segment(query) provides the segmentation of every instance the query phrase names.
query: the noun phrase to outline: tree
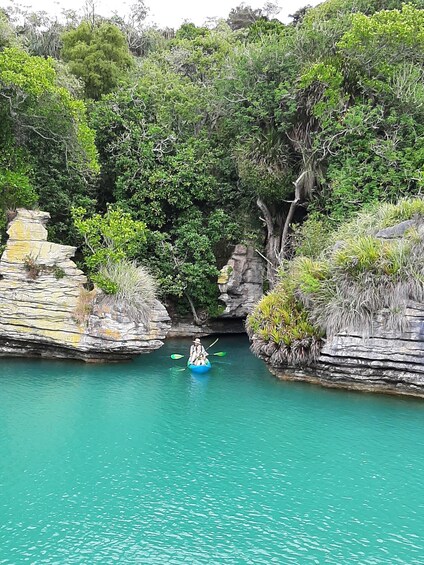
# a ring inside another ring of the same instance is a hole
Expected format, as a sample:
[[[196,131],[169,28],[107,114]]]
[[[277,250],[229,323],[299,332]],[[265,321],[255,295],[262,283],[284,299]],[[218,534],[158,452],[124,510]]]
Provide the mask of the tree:
[[[111,92],[125,76],[132,65],[132,60],[125,37],[118,27],[107,22],[92,25],[87,21],[83,21],[76,29],[68,31],[62,36],[63,46],[61,53],[64,60],[68,62],[71,72],[83,81],[85,86],[85,96],[97,100],[104,94]]]
[[[37,195],[32,182],[33,172],[26,153],[15,146],[3,143],[0,158],[0,205],[1,213],[0,222],[1,230],[5,228],[6,214],[7,210],[14,210],[18,207],[27,207],[31,208],[37,201]]]
[[[294,12],[294,13],[289,15],[289,16],[292,20],[291,25],[296,26],[297,26],[302,23],[304,18],[309,10],[311,9],[311,5],[308,4]]]
[[[363,205],[383,200],[393,200],[402,195],[415,194],[419,188],[424,159],[423,131],[424,123],[424,89],[422,85],[424,66],[423,11],[406,4],[401,10],[380,11],[371,16],[354,14],[350,28],[338,42],[336,54],[325,62],[315,63],[306,71],[300,81],[303,91],[303,99],[311,118],[315,120],[317,126],[312,140],[316,156],[326,167],[326,182],[322,192],[315,200],[314,207],[321,212],[330,213],[341,222]]]
[[[109,206],[106,213],[102,215],[97,213],[87,217],[87,210],[82,207],[76,207],[72,209],[72,216],[73,222],[79,234],[83,238],[85,251],[85,262],[93,281],[97,283],[104,291],[112,293],[113,289],[110,281],[102,275],[102,268],[120,264],[127,260],[135,257],[140,247],[146,240],[146,225],[142,222],[134,221],[129,214],[118,207]]]
[[[94,143],[94,133],[87,124],[85,104],[74,98],[66,88],[58,85],[58,74],[53,60],[32,56],[18,48],[6,48],[0,54],[0,118],[2,125],[0,136],[1,159],[4,206],[33,205],[36,194],[40,207],[51,212],[54,225],[52,232],[54,237],[69,237],[69,210],[71,205],[80,198],[87,204],[89,200],[91,179],[98,173],[97,152]],[[20,190],[11,201],[11,189],[19,185]]]
[[[6,12],[0,9],[0,50],[6,47],[18,46],[18,39],[15,31]]]
[[[232,9],[229,14],[227,20],[228,25],[230,26],[232,30],[239,30],[248,27],[264,16],[262,9],[255,9],[243,3],[240,4],[240,5]]]
[[[297,203],[301,203],[314,180],[310,173],[311,167],[307,155],[300,154],[294,137],[300,135],[296,124],[300,117],[291,94],[298,70],[290,35],[277,33],[262,41],[254,41],[238,51],[231,61],[231,70],[219,82],[217,96],[226,103],[221,125],[228,130],[226,134],[232,141],[232,150],[241,184],[251,201],[251,215],[256,215],[265,226],[265,240],[263,248],[259,250],[267,258],[268,270],[267,275],[271,284],[275,283],[278,266],[287,253],[288,230]],[[291,103],[286,107],[280,103],[283,96]]]
[[[120,16],[116,11],[111,20],[122,32],[126,38],[129,50],[134,56],[143,56],[147,54],[149,44],[155,35],[157,40],[161,34],[157,32],[152,28],[148,29],[143,26],[144,21],[148,15],[149,9],[146,5],[143,0],[138,0],[130,5],[128,13],[125,17]]]

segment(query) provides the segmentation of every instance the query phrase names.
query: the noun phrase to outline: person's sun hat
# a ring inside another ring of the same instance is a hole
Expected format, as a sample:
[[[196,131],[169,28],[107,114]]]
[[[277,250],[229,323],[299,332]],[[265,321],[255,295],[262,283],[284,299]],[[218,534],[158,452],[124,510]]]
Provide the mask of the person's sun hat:
[[[199,338],[195,338],[193,341],[193,343],[198,344],[202,343],[201,342]]]

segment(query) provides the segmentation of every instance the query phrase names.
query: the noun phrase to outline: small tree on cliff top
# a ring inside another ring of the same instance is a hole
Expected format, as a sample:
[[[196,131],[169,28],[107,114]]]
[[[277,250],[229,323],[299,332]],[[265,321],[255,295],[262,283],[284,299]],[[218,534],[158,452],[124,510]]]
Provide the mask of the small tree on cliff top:
[[[72,214],[75,227],[84,240],[85,262],[94,281],[107,293],[113,294],[117,292],[116,284],[105,276],[104,268],[124,262],[136,255],[139,248],[146,240],[146,225],[142,222],[133,220],[130,215],[119,208],[110,206],[104,215],[96,214],[86,218],[86,211],[83,207],[73,208]]]

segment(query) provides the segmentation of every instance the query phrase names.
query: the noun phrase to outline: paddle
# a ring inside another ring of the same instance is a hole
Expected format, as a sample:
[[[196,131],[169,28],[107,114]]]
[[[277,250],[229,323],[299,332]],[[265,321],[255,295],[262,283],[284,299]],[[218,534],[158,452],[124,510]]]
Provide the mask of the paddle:
[[[219,338],[217,338],[213,343],[206,348],[207,351],[209,349],[219,341]]]
[[[185,357],[185,355],[177,354],[171,354],[170,358],[174,360],[179,359]],[[215,356],[223,357],[228,353],[223,351],[222,352],[218,352],[211,354]]]
[[[180,359],[184,357],[184,355],[178,354],[171,354],[171,359],[175,360]],[[206,351],[216,344],[219,340],[219,338],[218,337],[215,341],[206,348]],[[219,353],[215,353],[212,355],[221,356],[225,356],[226,354],[226,352],[217,352]]]

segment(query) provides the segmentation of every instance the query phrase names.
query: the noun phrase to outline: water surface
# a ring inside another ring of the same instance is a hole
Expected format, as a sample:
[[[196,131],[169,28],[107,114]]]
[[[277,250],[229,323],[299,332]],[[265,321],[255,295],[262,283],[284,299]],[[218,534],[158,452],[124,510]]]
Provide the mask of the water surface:
[[[184,368],[184,360],[170,361],[170,352],[185,352],[190,342],[170,341],[161,350],[130,363],[92,366],[73,362],[0,360],[0,564],[37,563],[87,564],[91,563],[212,564],[232,563],[419,564],[424,563],[424,402],[415,400],[328,390],[305,384],[279,382],[270,375],[264,365],[249,353],[247,339],[224,337],[215,348],[229,351],[225,358],[217,358],[209,375],[194,377]]]

